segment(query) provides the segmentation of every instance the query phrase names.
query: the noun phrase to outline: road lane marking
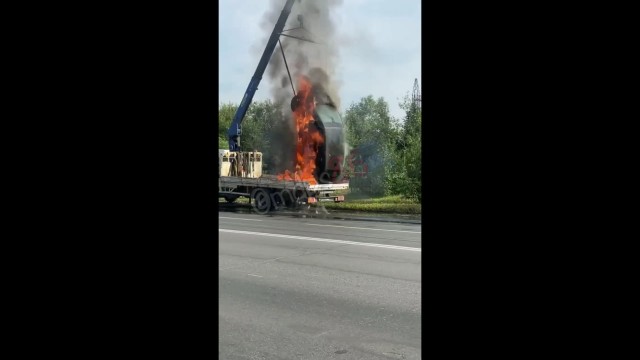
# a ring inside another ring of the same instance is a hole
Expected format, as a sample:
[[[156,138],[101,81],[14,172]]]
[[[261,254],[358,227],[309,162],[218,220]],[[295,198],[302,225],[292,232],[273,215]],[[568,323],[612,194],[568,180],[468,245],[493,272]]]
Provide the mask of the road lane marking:
[[[243,218],[229,217],[218,217],[221,219],[229,219],[240,220],[257,221],[262,221],[264,220],[252,219]]]
[[[316,338],[325,334],[329,333],[332,330],[327,330],[325,331],[324,331],[320,333],[313,336],[315,338]]]
[[[226,229],[219,229],[219,232],[237,233],[240,234],[254,235],[272,237],[277,237],[301,240],[344,244],[351,245],[367,246],[372,247],[386,248],[400,250],[412,251],[421,252],[421,248],[417,248],[400,246],[383,244],[371,243],[358,242],[320,238],[298,236],[279,234],[245,231]]]
[[[252,274],[246,274],[249,276],[259,277],[262,278],[263,276]]]
[[[419,231],[408,231],[400,230],[384,229],[370,228],[356,227],[344,226],[334,225],[320,224],[304,223],[305,225],[320,226],[339,227],[343,228],[360,229],[366,230],[383,231],[400,232],[421,234],[421,232]]]

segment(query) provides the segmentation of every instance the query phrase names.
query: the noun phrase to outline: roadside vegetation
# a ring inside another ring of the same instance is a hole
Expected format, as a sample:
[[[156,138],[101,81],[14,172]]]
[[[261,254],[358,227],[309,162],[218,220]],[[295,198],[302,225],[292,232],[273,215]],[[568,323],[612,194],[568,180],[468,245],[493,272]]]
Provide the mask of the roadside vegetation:
[[[404,198],[398,195],[375,198],[360,198],[348,196],[347,194],[345,202],[335,203],[324,203],[325,208],[346,211],[382,213],[405,214],[421,214],[421,204],[415,200]]]

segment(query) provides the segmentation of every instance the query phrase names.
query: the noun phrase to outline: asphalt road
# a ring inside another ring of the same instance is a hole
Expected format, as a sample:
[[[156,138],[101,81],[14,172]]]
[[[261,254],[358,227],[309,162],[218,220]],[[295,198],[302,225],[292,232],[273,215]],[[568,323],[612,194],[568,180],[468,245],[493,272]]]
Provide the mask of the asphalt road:
[[[359,221],[312,219],[219,212],[219,359],[421,359],[421,225]]]

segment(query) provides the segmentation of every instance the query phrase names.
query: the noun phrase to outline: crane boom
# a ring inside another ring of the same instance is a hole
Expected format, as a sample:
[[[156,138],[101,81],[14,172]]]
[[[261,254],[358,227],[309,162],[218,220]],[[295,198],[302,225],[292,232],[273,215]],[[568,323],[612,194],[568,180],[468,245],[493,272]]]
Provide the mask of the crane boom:
[[[266,68],[274,51],[289,15],[293,4],[295,0],[287,0],[285,5],[272,32],[255,72],[249,84],[242,100],[235,114],[228,132],[229,146],[229,151],[240,151],[241,124],[250,105]]]

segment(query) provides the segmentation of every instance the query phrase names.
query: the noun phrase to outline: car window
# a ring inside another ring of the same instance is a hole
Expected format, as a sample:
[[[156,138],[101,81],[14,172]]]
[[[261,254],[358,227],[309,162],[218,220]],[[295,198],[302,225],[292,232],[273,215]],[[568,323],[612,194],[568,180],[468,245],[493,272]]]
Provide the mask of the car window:
[[[322,122],[326,126],[331,125],[339,125],[344,126],[343,121],[338,111],[334,108],[328,105],[320,105],[316,107],[316,111]]]

